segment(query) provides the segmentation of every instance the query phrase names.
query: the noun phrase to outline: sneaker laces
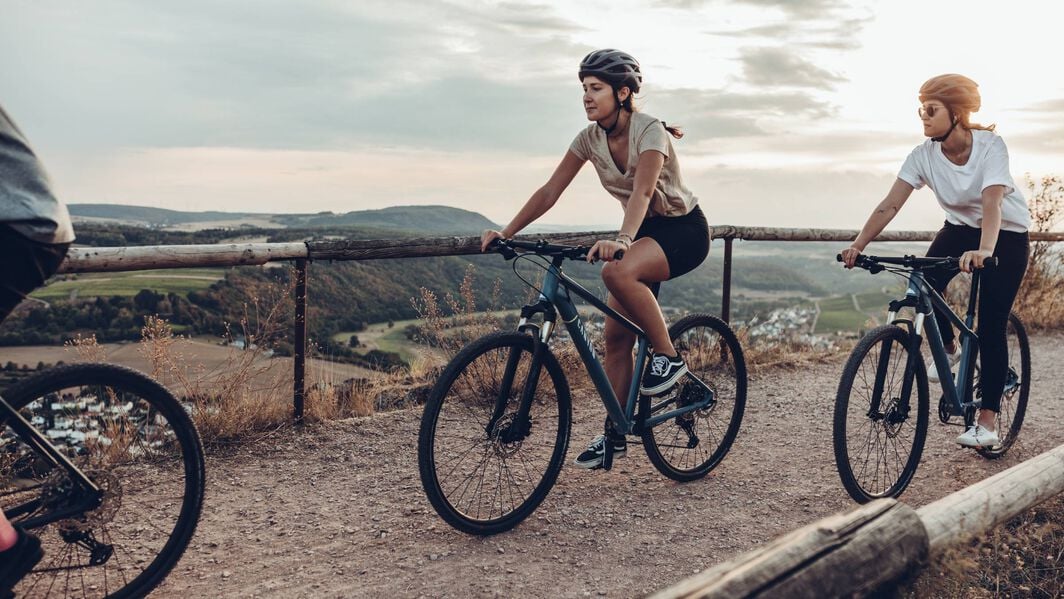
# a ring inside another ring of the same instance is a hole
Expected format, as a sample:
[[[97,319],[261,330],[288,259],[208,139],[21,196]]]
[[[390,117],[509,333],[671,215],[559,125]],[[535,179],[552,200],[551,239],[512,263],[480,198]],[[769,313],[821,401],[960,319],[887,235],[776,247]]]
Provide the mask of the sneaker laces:
[[[665,373],[668,366],[669,366],[670,360],[666,355],[656,355],[651,362],[651,374],[655,376],[663,376]]]
[[[604,435],[597,435],[591,442],[586,449],[593,451],[600,447],[604,448],[606,436]]]

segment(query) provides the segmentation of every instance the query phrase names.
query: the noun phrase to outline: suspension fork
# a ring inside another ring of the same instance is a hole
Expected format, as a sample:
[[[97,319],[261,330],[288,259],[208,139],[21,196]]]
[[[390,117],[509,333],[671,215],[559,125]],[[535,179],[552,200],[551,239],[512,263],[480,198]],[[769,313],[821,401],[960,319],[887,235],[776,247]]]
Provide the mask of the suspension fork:
[[[512,439],[522,439],[530,430],[529,414],[532,401],[536,392],[545,354],[548,350],[547,343],[554,329],[556,314],[552,307],[541,300],[540,304],[522,309],[522,320],[518,328],[519,332],[528,332],[533,340],[532,358],[515,417],[508,432]],[[492,415],[484,430],[490,437],[498,421],[506,412],[506,408],[509,402],[510,394],[523,351],[519,348],[511,348],[505,368]],[[544,320],[542,327],[527,322],[527,318],[537,312],[543,312]]]
[[[917,325],[904,321],[893,323],[908,328],[909,341],[906,347],[908,354],[903,374],[902,387],[900,397],[900,409],[903,414],[907,414],[918,360],[920,355],[919,350],[922,339],[919,333],[920,326],[923,320],[923,314],[917,313]],[[887,339],[881,352],[877,366],[872,398],[868,415],[873,419],[879,419],[885,415],[880,411],[886,384],[886,374],[889,367],[894,341]]]

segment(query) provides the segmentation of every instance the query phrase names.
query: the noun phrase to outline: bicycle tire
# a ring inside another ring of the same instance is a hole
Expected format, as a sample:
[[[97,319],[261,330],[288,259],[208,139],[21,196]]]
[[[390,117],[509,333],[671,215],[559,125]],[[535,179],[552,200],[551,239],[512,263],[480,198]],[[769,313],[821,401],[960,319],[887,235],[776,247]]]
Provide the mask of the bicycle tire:
[[[499,332],[475,340],[460,351],[445,368],[430,393],[421,421],[418,444],[419,471],[423,488],[434,509],[449,524],[460,531],[477,535],[491,535],[514,528],[537,508],[557,480],[568,446],[571,423],[571,399],[568,384],[561,367],[551,352],[543,347],[543,361],[531,410],[531,429],[528,435],[512,443],[503,438],[520,402],[521,392],[528,381],[528,369],[534,346],[534,339],[526,333]],[[501,389],[507,362],[511,354],[516,356],[516,374],[506,394],[507,401],[501,418],[488,430]],[[465,499],[475,477],[482,471],[472,498]],[[480,452],[480,462],[462,465],[466,457]],[[524,471],[511,471],[509,460],[517,461]],[[497,474],[494,480],[487,476],[489,469]],[[503,505],[508,497],[511,505]]]
[[[689,370],[713,390],[716,401],[710,407],[661,422],[657,426],[644,428],[640,434],[648,457],[657,470],[670,479],[685,482],[702,478],[720,463],[729,451],[739,431],[745,408],[747,389],[747,373],[744,355],[738,339],[727,323],[715,316],[700,313],[686,316],[670,327],[670,337],[684,358]],[[640,396],[640,413],[645,418],[652,413],[654,398]],[[679,397],[684,393],[686,375],[680,382]],[[709,438],[710,444],[703,444],[703,438]],[[721,424],[722,416],[728,419]]]
[[[1029,340],[1024,324],[1017,314],[1011,312],[1008,320],[1007,339],[1009,350],[1009,376],[1018,376],[1010,394],[1008,388],[1003,395],[995,426],[1002,443],[996,446],[975,448],[979,454],[988,459],[997,459],[1006,454],[1016,441],[1024,420],[1031,384],[1031,362]],[[1015,370],[1019,366],[1019,373]]]
[[[65,438],[63,449],[81,469],[106,490],[101,506],[74,518],[46,525],[35,530],[45,543],[45,558],[16,588],[19,595],[70,596],[142,597],[163,581],[185,551],[195,531],[202,508],[205,486],[204,456],[199,436],[186,410],[163,385],[141,373],[119,365],[86,363],[55,367],[16,384],[2,393],[8,404],[34,418],[40,418],[57,445]],[[84,566],[76,562],[89,556],[75,555],[81,546],[68,535],[78,535],[83,542],[86,536],[102,540],[114,551],[103,564]],[[179,506],[172,527],[155,512],[142,512]],[[39,460],[19,471],[19,476],[38,476]],[[147,559],[145,545],[165,538],[165,543]],[[71,446],[72,430],[85,434],[79,445]],[[78,575],[61,580],[60,572],[77,568]],[[125,573],[129,569],[141,569],[131,580]],[[55,405],[68,412],[56,418]],[[40,485],[42,498],[49,488],[47,482]],[[176,479],[166,483],[163,479],[170,471]],[[169,492],[174,494],[161,499],[158,494]],[[6,447],[18,449],[10,439]],[[122,561],[128,554],[133,564]],[[56,564],[65,558],[70,565]],[[164,424],[169,424],[171,432],[164,430]]]
[[[910,398],[893,397],[895,392],[900,394],[910,347],[910,333],[896,325],[884,325],[871,330],[858,342],[844,366],[836,398],[833,423],[833,444],[837,468],[844,488],[857,503],[866,503],[877,498],[899,496],[909,484],[918,467],[927,433],[929,412],[929,393],[926,369],[920,356],[916,357],[913,384],[918,395],[910,452],[902,465],[897,458],[892,465],[888,457],[900,458],[898,443],[892,443],[894,451],[888,455],[885,451],[876,457],[873,470],[869,473],[869,458],[874,447],[886,448],[889,440],[899,438],[913,417]],[[892,346],[887,367],[894,369],[885,373],[883,395],[887,405],[881,404],[875,418],[871,414],[871,402],[880,360],[883,355],[880,345],[888,342]],[[855,446],[864,437],[864,458],[856,473],[850,456],[861,456],[861,451],[853,452],[848,445],[852,434]],[[855,385],[859,383],[864,386],[855,398]],[[870,367],[866,361],[869,356],[874,359]],[[867,436],[860,432],[867,425]]]

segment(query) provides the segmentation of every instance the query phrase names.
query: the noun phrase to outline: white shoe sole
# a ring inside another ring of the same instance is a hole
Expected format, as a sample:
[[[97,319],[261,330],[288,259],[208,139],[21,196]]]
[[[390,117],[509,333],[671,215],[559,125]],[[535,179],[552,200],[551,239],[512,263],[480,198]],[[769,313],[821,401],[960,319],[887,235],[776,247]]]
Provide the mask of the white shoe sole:
[[[957,439],[955,442],[963,447],[972,448],[988,448],[1000,445],[1001,443],[999,438],[995,436],[993,439],[983,440],[976,440],[970,441],[967,439]]]
[[[597,469],[602,467],[603,458],[599,457],[596,461],[581,462],[577,460],[573,460],[573,465],[579,468],[586,469]],[[625,457],[627,452],[626,451],[615,451],[613,458],[614,460]]]
[[[645,388],[641,386],[639,391],[641,395],[654,396],[659,395],[667,391],[673,387],[683,375],[684,375],[689,371],[685,363],[679,370],[668,379],[662,383],[652,388]]]

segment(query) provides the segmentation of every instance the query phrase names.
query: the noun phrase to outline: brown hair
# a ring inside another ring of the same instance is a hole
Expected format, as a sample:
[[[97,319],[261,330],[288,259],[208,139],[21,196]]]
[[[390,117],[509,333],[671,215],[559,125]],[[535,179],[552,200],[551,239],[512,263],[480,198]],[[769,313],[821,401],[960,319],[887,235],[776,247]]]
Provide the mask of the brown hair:
[[[665,121],[661,121],[662,125],[670,135],[677,139],[681,139],[684,134],[681,127],[673,125],[674,126],[667,125]],[[629,96],[621,103],[621,107],[631,113],[633,113],[638,111],[632,102],[633,94],[629,94]]]
[[[973,129],[994,131],[996,125],[992,124],[988,126],[970,122],[971,113],[978,112],[981,106],[981,98],[978,89],[978,84],[969,78],[958,74],[943,74],[927,80],[921,87],[919,93],[919,101],[923,103],[933,99],[941,101],[958,121],[959,125],[967,129]]]

